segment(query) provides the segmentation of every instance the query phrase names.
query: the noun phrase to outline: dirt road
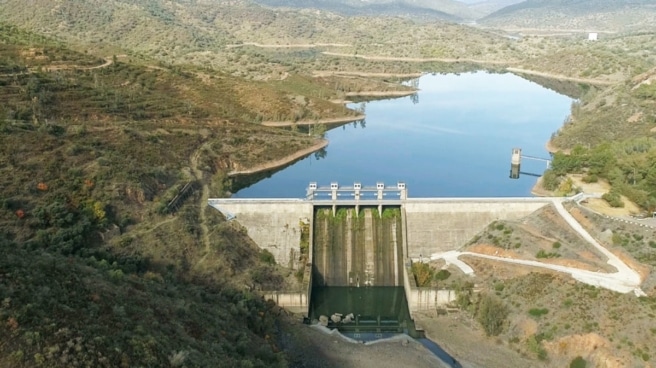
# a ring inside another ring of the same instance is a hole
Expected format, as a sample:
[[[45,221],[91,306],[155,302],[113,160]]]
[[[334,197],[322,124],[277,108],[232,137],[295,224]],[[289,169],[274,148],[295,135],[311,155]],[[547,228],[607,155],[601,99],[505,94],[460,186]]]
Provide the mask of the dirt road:
[[[623,293],[633,292],[637,296],[646,296],[640,287],[642,280],[640,274],[594,239],[583,227],[563,206],[563,199],[553,199],[553,203],[559,215],[567,222],[570,227],[608,259],[607,263],[617,270],[613,273],[597,272],[566,266],[530,260],[514,259],[472,252],[464,252],[452,251],[433,254],[429,259],[434,260],[444,259],[447,263],[458,267],[466,274],[473,274],[473,269],[458,258],[461,254],[496,261],[546,269],[569,274],[576,280],[591,285]]]

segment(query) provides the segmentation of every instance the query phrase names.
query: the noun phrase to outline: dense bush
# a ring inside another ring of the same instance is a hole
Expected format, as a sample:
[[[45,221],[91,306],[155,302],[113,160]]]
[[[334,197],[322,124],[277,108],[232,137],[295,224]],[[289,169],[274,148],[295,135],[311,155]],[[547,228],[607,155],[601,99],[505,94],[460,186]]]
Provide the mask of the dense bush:
[[[611,190],[611,191],[602,195],[602,199],[603,199],[612,207],[614,207],[619,208],[624,207],[624,203],[621,198],[621,195],[619,194],[617,190]]]
[[[411,269],[416,281],[417,287],[423,287],[430,286],[435,274],[435,269],[426,263],[416,262],[412,264]]]
[[[442,281],[447,280],[451,275],[451,274],[448,270],[444,269],[439,271],[434,275],[435,280]]]
[[[272,334],[275,317],[273,306],[256,295],[226,287],[204,286],[183,281],[170,274],[166,276],[166,282],[157,272],[149,272],[143,276],[122,271],[120,263],[66,256],[40,249],[28,250],[0,236],[0,294],[3,298],[0,302],[0,340],[4,342],[0,347],[0,366],[14,367],[25,366],[72,367],[169,366],[204,367],[230,367],[241,366],[264,367],[279,367],[287,365],[284,357],[274,352],[276,348],[272,340],[265,339],[267,334]]]
[[[531,316],[538,317],[548,314],[549,310],[546,308],[533,308],[528,311],[528,312]]]
[[[623,195],[640,206],[648,210],[656,209],[656,169],[649,164],[656,158],[656,139],[641,137],[617,142],[600,144],[591,148],[580,146],[574,147],[568,155],[558,153],[554,155],[551,169],[545,172],[543,179],[543,184],[546,189],[553,190],[558,188],[564,175],[571,173],[584,173],[583,182],[594,182],[604,179],[612,185],[612,191],[603,197],[611,206],[618,207],[624,206],[619,196]]]
[[[577,356],[571,361],[569,367],[572,368],[586,368],[587,364],[586,360],[581,357],[582,356]]]
[[[503,331],[509,312],[508,308],[501,299],[491,294],[483,294],[479,300],[476,318],[483,328],[488,336],[497,336]]]

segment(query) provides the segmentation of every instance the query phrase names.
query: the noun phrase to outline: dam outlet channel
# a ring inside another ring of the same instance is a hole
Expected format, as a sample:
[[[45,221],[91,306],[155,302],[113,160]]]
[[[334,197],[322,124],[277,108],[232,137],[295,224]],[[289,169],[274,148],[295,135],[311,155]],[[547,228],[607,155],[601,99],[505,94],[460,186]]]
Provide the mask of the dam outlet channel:
[[[363,207],[357,208],[341,207],[334,212],[331,208],[316,206],[313,219],[312,270],[312,283],[308,319],[312,321],[318,321],[328,327],[339,331],[359,340],[376,339],[396,333],[406,333],[413,336],[418,336],[410,315],[404,288],[403,243],[402,219],[400,206],[386,207],[381,213],[377,207]]]

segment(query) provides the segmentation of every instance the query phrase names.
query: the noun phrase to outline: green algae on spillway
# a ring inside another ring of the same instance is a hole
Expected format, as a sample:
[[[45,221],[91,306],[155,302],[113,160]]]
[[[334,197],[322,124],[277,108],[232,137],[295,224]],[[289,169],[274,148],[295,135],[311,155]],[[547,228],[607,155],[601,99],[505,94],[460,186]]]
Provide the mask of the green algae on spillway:
[[[376,208],[362,208],[358,214],[354,208],[339,208],[334,216],[331,209],[319,208],[315,210],[313,249],[313,287],[374,286],[403,286],[403,237],[400,208],[386,208],[381,215]]]

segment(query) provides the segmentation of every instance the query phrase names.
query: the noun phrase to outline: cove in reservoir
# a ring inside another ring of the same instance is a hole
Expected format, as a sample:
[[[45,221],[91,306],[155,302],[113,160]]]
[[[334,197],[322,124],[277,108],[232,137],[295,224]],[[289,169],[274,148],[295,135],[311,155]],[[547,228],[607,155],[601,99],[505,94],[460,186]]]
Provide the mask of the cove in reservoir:
[[[302,197],[309,182],[316,181],[322,186],[336,181],[343,185],[350,185],[356,181],[369,186],[381,181],[391,185],[404,180],[412,197],[449,197],[528,196],[536,180],[535,176],[522,174],[519,179],[509,179],[512,147],[520,147],[526,155],[550,158],[544,146],[552,134],[560,128],[569,114],[572,99],[510,73],[502,74],[476,72],[472,73],[422,76],[418,82],[419,92],[414,96],[369,102],[363,105],[367,116],[365,121],[351,123],[328,130],[326,137],[330,142],[323,155],[311,155],[236,193],[233,198],[261,198]],[[547,167],[544,161],[523,160],[521,168],[522,173],[541,175]]]

